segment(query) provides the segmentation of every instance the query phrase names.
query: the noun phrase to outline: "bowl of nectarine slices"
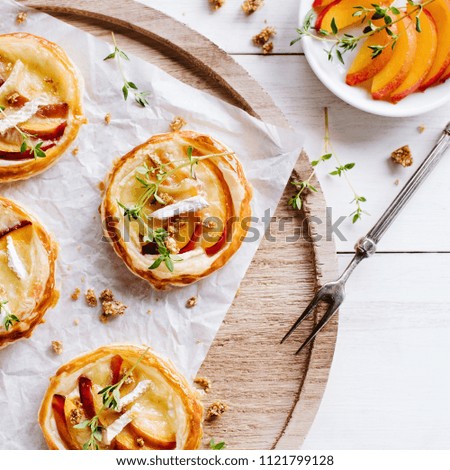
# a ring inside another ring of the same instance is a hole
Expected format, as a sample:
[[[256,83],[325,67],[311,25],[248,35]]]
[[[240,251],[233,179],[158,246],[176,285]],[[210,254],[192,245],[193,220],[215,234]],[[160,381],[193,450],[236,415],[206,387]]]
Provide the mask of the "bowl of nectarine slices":
[[[389,116],[411,116],[430,111],[450,101],[450,0],[408,0],[402,5],[385,0],[309,0],[301,2],[298,35],[291,44],[301,40],[304,53],[313,71],[326,87],[340,98],[355,107],[374,114]]]

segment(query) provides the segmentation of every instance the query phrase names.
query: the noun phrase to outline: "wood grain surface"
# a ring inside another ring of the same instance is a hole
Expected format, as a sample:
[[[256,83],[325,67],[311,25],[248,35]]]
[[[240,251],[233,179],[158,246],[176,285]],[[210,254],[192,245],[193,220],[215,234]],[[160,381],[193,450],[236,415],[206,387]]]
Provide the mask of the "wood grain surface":
[[[220,418],[205,424],[205,445],[212,438],[226,441],[229,448],[263,449],[272,448],[298,448],[304,439],[317,411],[326,384],[333,355],[337,331],[337,316],[308,350],[300,356],[293,355],[300,341],[307,335],[316,319],[312,319],[284,346],[279,345],[279,340],[307,304],[317,286],[336,275],[336,261],[334,243],[326,239],[325,224],[309,223],[311,216],[326,220],[325,202],[321,192],[309,196],[303,214],[295,214],[286,208],[291,192],[288,187],[276,213],[276,220],[285,219],[284,227],[276,221],[270,225],[270,232],[276,240],[264,239],[243,283],[239,293],[220,330],[200,373],[212,380],[213,389],[205,398],[206,407],[215,400],[226,401],[230,410]],[[45,11],[109,42],[109,32],[113,29],[125,49],[157,65],[178,79],[215,95],[266,121],[279,125],[287,125],[285,118],[266,93],[233,59],[201,35],[161,13],[130,0],[118,2],[103,0],[89,1],[23,0],[22,4]],[[301,154],[295,171],[301,176],[309,175],[311,169],[307,156]],[[297,241],[287,239],[297,233]]]

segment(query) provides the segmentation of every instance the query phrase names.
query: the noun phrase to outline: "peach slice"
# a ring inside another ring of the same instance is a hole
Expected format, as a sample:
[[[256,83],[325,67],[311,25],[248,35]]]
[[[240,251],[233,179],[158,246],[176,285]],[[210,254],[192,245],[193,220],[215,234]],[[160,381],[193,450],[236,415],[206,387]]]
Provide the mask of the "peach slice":
[[[398,39],[393,51],[391,59],[387,65],[374,77],[372,84],[371,92],[374,99],[379,100],[388,98],[390,94],[400,86],[406,78],[410,71],[414,61],[417,44],[417,34],[413,21],[408,17],[406,17],[397,23],[398,29]]]
[[[317,31],[322,30],[331,32],[332,30],[331,23],[334,18],[337,28],[340,30],[350,26],[361,22],[361,17],[356,17],[352,15],[356,12],[355,5],[361,6],[367,8],[373,8],[372,6],[373,0],[336,0],[321,11],[317,17],[315,27]],[[390,1],[382,0],[379,5],[386,5],[390,4]]]
[[[363,43],[348,72],[346,78],[346,84],[353,86],[359,84],[373,77],[381,71],[391,59],[393,53],[393,49],[389,45],[392,39],[386,31],[385,29],[372,35]],[[386,46],[382,53],[373,59],[372,57],[373,50],[369,48],[376,45]],[[394,34],[397,33],[397,25],[394,23],[390,29]]]
[[[437,31],[434,20],[428,12],[424,10],[420,16],[421,32],[418,36],[418,40],[414,62],[409,73],[401,85],[391,95],[390,99],[394,104],[407,96],[416,91],[424,80],[431,68],[435,59],[437,48]],[[415,22],[415,14],[411,17]]]
[[[435,84],[443,77],[450,64],[450,0],[435,0],[427,5],[424,10],[430,13],[436,25],[438,42],[436,56],[432,66],[426,77],[419,88],[422,91]]]

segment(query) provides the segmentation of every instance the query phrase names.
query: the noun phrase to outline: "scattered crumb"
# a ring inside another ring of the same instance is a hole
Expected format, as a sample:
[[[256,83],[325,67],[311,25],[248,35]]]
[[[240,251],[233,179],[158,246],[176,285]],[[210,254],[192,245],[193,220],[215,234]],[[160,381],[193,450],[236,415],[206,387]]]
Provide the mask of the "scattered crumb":
[[[144,448],[144,442],[143,438],[139,437],[136,440],[136,442],[137,446],[142,448],[143,446]]]
[[[211,387],[211,382],[208,378],[202,377],[196,377],[198,378],[194,379],[194,383],[198,385],[207,393],[210,391]]]
[[[186,303],[186,308],[192,308],[196,305],[197,305],[198,298],[194,296],[190,298],[189,298]]]
[[[79,319],[75,319],[73,323],[74,323],[75,326],[78,326],[80,322]]]
[[[63,350],[63,346],[62,342],[58,341],[52,341],[51,344],[53,350],[55,354],[59,355],[62,354]]]
[[[220,401],[216,401],[210,405],[206,411],[206,419],[209,420],[216,418],[220,416],[228,410],[228,406],[224,403]]]
[[[419,125],[417,129],[419,133],[423,133],[425,130],[426,129],[424,125]]]
[[[73,147],[71,154],[72,152],[73,157],[74,156],[78,155],[79,151],[79,147],[78,146],[74,148]]]
[[[106,289],[102,291],[99,297],[99,300],[102,302],[112,301],[114,300],[114,296],[111,290],[110,289]]]
[[[167,193],[163,192],[159,194],[159,195],[166,205],[173,204],[174,202],[174,198]]]
[[[272,37],[276,35],[276,31],[274,27],[266,26],[260,33],[256,35],[252,38],[253,42],[254,45],[257,46],[261,47],[268,42]]]
[[[398,186],[400,182],[399,178],[398,180],[397,178],[394,182],[395,185]]]
[[[166,247],[172,254],[176,254],[180,251],[177,245],[176,239],[170,236],[169,237],[168,236],[164,242],[164,243]]]
[[[105,123],[108,125],[110,124],[111,120],[111,114],[109,113],[107,113],[104,118]]]
[[[112,318],[121,315],[123,315],[128,307],[120,301],[113,300],[107,301],[102,302],[102,313],[100,316],[101,321],[105,323]]]
[[[174,132],[180,131],[187,123],[182,117],[178,116],[174,118],[170,124],[170,129]]]
[[[241,7],[245,14],[249,15],[253,13],[263,6],[264,2],[264,0],[246,0],[242,3]]]
[[[270,41],[262,46],[262,50],[264,55],[267,55],[273,52],[274,46],[272,41]]]
[[[27,12],[20,12],[17,14],[16,21],[19,25],[20,24],[24,23],[27,19]]]
[[[96,307],[98,304],[97,298],[94,290],[92,289],[88,289],[85,295],[86,300],[87,304],[91,307]]]
[[[226,0],[209,0],[210,5],[212,9],[217,10],[221,8],[224,5],[225,1]]]
[[[128,384],[127,385],[134,383],[135,381],[133,374],[131,373],[132,374],[128,375],[124,382],[124,384]],[[123,374],[125,375],[123,376],[127,375],[128,371],[128,369],[124,368]]]
[[[406,145],[391,153],[391,157],[394,162],[400,164],[404,167],[408,167],[412,165],[413,164],[413,160],[412,156],[411,151],[408,145]]]
[[[100,181],[97,186],[100,191],[103,192],[105,189],[105,183],[102,181]]]
[[[79,299],[81,292],[80,288],[76,288],[73,292],[71,296],[71,298],[73,301],[77,301]]]
[[[69,416],[69,420],[72,425],[76,425],[80,423],[83,415],[79,408],[75,408],[71,410]]]

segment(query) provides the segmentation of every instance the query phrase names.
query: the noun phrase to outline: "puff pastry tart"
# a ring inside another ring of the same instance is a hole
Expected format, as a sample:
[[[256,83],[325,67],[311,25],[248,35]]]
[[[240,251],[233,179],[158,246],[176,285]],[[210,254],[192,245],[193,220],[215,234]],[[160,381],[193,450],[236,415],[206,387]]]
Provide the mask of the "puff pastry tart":
[[[40,37],[25,33],[0,34],[0,182],[25,179],[43,171],[54,163],[75,139],[80,127],[85,121],[82,108],[81,79],[75,67],[61,48],[55,44]]]
[[[124,450],[155,449],[165,450],[174,449],[197,449],[201,444],[203,408],[196,395],[182,376],[170,365],[149,349],[130,345],[110,345],[76,358],[60,368],[50,382],[39,412],[39,422],[48,445],[50,449],[97,450],[120,449]]]
[[[19,339],[31,336],[34,329],[41,321],[47,310],[55,304],[59,295],[55,289],[55,263],[57,255],[57,247],[50,236],[38,221],[10,200],[0,197],[0,349]]]
[[[231,149],[211,137],[190,131],[178,132],[156,135],[117,161],[109,176],[101,209],[105,233],[117,253],[131,271],[149,282],[157,289],[192,284],[225,265],[240,246],[248,231],[251,212],[250,206],[252,191],[239,161]]]

